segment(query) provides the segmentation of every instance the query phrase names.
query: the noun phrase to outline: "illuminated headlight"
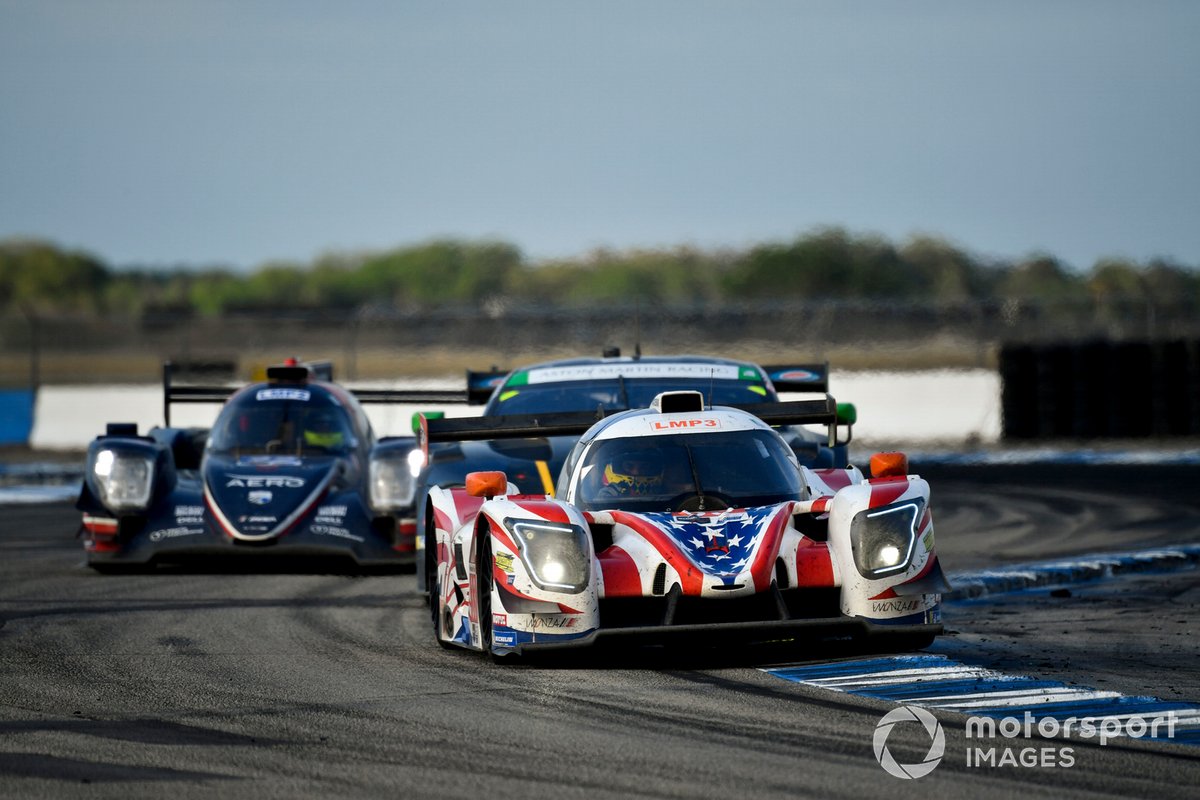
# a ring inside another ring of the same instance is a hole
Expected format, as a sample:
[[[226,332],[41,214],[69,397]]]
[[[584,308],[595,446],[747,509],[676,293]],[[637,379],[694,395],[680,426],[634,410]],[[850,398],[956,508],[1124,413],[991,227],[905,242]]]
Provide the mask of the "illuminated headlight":
[[[370,497],[372,508],[381,511],[390,511],[406,508],[414,504],[415,482],[409,459],[405,458],[378,458],[371,461],[369,469]]]
[[[91,470],[94,486],[101,502],[112,511],[117,512],[142,510],[148,505],[152,491],[154,459],[142,453],[134,453],[111,449],[102,449],[96,453]]]
[[[517,519],[505,519],[505,525],[516,540],[521,558],[535,584],[544,590],[569,593],[582,592],[588,585],[590,574],[589,552],[587,534],[579,527],[571,524]]]
[[[853,554],[857,569],[864,577],[877,578],[906,570],[911,562],[917,536],[917,527],[924,513],[925,502],[921,499],[900,502],[881,508],[865,510],[856,514],[851,522],[850,535]]]

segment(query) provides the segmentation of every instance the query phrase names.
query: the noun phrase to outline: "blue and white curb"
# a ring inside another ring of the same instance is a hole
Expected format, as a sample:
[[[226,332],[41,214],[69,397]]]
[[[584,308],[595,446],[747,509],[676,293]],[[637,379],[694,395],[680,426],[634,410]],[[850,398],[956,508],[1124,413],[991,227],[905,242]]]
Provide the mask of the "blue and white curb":
[[[1145,696],[1135,696],[1004,673],[951,660],[943,655],[919,654],[826,663],[765,668],[766,673],[785,680],[817,688],[902,704],[981,717],[1029,719],[1035,726],[1043,720],[1055,720],[1057,729],[1070,719],[1079,729],[1103,731],[1107,737],[1126,736],[1200,746],[1200,705]],[[1158,725],[1144,724],[1155,720],[1163,721]]]
[[[1093,554],[1060,559],[950,574],[949,579],[952,590],[942,595],[946,601],[969,600],[986,596],[1034,589],[1093,583],[1127,575],[1171,572],[1192,569],[1200,564],[1200,544],[1184,545],[1114,553]]]

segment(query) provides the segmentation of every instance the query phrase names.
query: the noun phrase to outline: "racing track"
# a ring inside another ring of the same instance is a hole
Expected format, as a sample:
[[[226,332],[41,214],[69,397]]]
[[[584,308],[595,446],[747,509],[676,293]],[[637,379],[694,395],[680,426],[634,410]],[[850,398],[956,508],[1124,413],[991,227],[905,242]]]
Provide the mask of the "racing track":
[[[913,782],[887,776],[872,755],[872,734],[889,704],[786,682],[753,668],[760,654],[725,659],[683,655],[670,660],[626,659],[502,667],[470,654],[442,650],[433,643],[412,575],[356,577],[319,574],[174,574],[98,576],[81,567],[74,511],[66,504],[0,507],[0,797],[128,796],[649,797],[1091,796],[1191,796],[1200,781],[1200,747],[1145,742],[1076,743],[1074,768],[967,768],[962,717],[943,713],[947,757],[932,774]],[[1196,615],[1200,601],[1200,579],[1194,571],[1165,576],[1144,576],[1052,595],[1038,592],[950,606],[945,617],[951,633],[931,648],[957,660],[1123,691],[1200,701]],[[930,467],[940,552],[949,571],[1063,555],[1197,541],[1200,528],[1197,468],[1095,467],[986,468]],[[929,743],[898,726],[888,744],[898,757],[921,758]]]

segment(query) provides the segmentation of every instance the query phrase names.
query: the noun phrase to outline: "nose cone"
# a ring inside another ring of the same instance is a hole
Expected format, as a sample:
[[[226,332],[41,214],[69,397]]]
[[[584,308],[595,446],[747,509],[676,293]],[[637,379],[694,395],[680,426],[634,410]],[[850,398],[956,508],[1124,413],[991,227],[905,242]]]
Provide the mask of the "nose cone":
[[[645,515],[669,533],[679,548],[705,573],[724,578],[741,573],[749,567],[767,524],[778,506],[744,509],[731,509],[709,512],[685,513],[658,513]]]
[[[324,493],[336,472],[338,462],[335,458],[305,459],[287,456],[259,456],[235,458],[223,456],[210,456],[205,462],[203,469],[205,496],[219,522],[228,534],[234,538],[251,541],[270,539],[284,534],[295,522],[306,514]]]

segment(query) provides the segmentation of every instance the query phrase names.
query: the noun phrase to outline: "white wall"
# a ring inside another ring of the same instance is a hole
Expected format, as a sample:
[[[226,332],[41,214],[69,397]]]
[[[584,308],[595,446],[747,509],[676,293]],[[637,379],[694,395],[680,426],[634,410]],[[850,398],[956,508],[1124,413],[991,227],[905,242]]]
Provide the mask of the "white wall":
[[[984,442],[996,442],[1000,436],[999,376],[984,369],[904,372],[834,372],[831,376],[831,391],[839,401],[855,403],[859,421],[854,430],[856,440],[886,443],[960,443],[972,438]],[[39,389],[30,444],[35,449],[64,450],[82,449],[111,422],[137,422],[141,431],[163,422],[161,385],[124,386],[46,386]],[[367,411],[380,435],[410,434],[412,412],[443,408],[449,416],[464,416],[479,411],[460,406],[414,405],[368,405]],[[173,426],[210,426],[218,410],[218,405],[174,404],[171,409]],[[459,388],[462,380],[423,381],[419,388]],[[405,383],[406,388],[416,388],[416,383]],[[370,384],[375,389],[389,384]]]

